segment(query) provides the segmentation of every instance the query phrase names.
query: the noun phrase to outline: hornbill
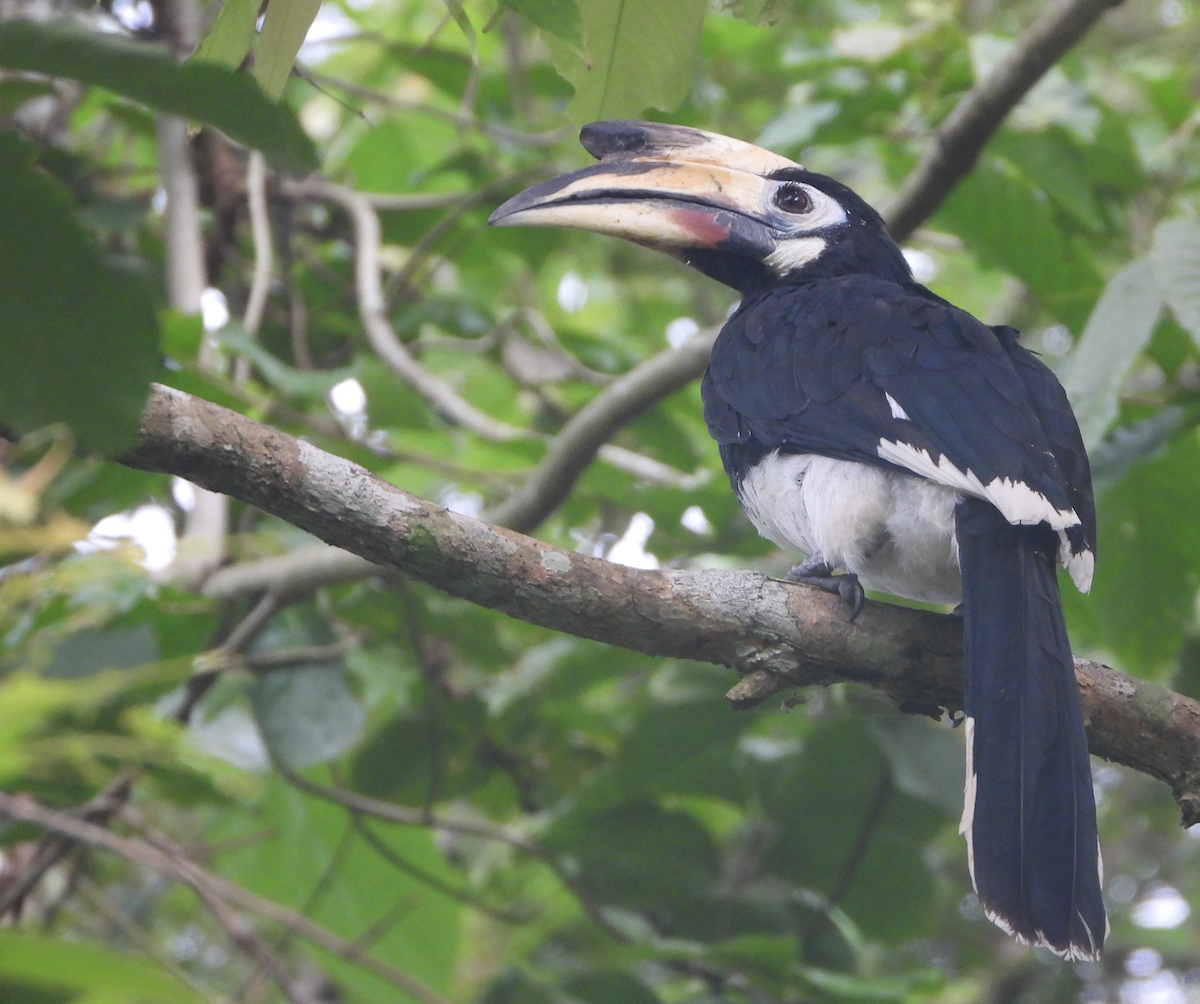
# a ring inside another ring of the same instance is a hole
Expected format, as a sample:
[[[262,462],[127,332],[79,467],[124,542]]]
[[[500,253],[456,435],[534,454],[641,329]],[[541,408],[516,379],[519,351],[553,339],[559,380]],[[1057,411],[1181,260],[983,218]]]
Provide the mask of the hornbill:
[[[716,339],[702,387],[705,420],[742,507],[764,538],[807,555],[788,577],[842,594],[858,616],[864,587],[932,603],[960,604],[964,627],[967,776],[962,823],[974,887],[989,918],[1018,939],[1072,959],[1096,959],[1107,932],[1088,747],[1055,570],[1060,561],[1083,592],[1092,580],[1096,524],[1088,459],[1067,397],[1056,379],[1008,326],[988,326],[918,284],[879,214],[845,185],[749,143],[677,125],[610,120],[585,126],[579,138],[598,163],[532,187],[504,203],[489,219],[492,224],[567,227],[611,235],[661,250],[738,291],[743,299]]]

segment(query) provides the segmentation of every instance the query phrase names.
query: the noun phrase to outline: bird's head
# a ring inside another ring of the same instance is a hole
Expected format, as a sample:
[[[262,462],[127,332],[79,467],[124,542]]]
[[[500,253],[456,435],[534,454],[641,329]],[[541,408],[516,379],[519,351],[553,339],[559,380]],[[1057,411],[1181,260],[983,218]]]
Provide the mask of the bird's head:
[[[752,144],[688,127],[637,121],[603,121],[584,126],[579,140],[599,163],[535,185],[504,203],[489,218],[491,224],[573,228],[614,236],[663,251],[745,294],[789,280],[821,275],[869,274],[899,282],[911,281],[908,266],[877,212],[843,184]]]

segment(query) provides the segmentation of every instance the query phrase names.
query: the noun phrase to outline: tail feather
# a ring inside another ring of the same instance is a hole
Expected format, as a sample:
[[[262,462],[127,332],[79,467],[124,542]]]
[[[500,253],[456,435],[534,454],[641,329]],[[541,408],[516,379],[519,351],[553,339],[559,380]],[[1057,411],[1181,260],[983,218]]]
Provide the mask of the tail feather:
[[[1048,948],[1069,959],[1097,958],[1107,932],[1089,757],[1076,679],[1057,586],[1055,533],[1046,526],[1012,526],[987,501],[967,499],[955,511],[962,572],[966,677],[965,694],[968,751],[966,799],[961,829],[967,839],[972,878],[985,912],[996,924],[1023,941]]]

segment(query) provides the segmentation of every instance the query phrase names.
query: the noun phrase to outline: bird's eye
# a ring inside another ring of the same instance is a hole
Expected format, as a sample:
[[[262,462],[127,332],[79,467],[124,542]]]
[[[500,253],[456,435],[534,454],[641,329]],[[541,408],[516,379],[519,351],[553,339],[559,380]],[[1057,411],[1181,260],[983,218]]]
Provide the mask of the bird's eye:
[[[787,213],[803,213],[809,211],[813,205],[811,197],[802,185],[783,185],[776,193],[774,199],[776,205]]]

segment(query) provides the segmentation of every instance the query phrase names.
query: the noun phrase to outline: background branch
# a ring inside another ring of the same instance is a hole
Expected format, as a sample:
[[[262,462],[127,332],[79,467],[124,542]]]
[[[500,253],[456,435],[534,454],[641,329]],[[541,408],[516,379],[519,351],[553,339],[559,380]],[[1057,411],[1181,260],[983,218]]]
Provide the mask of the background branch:
[[[952,190],[973,168],[981,151],[1007,115],[1057,61],[1069,51],[1107,10],[1120,4],[1121,0],[1058,0],[1045,10],[998,65],[969,91],[937,129],[918,164],[908,176],[885,214],[892,237],[900,244],[937,209]]]
[[[221,923],[233,923],[227,909],[232,905],[279,923],[338,956],[349,960],[400,988],[424,1004],[450,1004],[449,1000],[408,974],[365,952],[354,943],[340,937],[309,918],[278,903],[260,896],[218,875],[212,874],[186,858],[169,852],[144,841],[118,835],[105,828],[47,808],[28,796],[0,792],[0,815],[14,821],[27,822],[71,840],[108,851],[138,865],[187,885],[209,906],[219,904]]]
[[[718,329],[711,329],[697,334],[681,347],[668,349],[650,358],[612,382],[568,421],[554,439],[550,449],[518,491],[485,515],[490,522],[522,531],[532,530],[564,500],[579,477],[616,431],[654,404],[681,389],[704,372]]]
[[[575,553],[443,509],[386,483],[359,466],[223,408],[171,389],[156,386],[144,412],[140,446],[122,459],[132,467],[168,473],[185,473],[197,483],[244,500],[333,544],[424,581],[448,593],[549,628],[654,655],[697,659],[732,667],[747,677],[729,695],[737,707],[751,705],[783,687],[853,680],[878,689],[903,710],[935,713],[938,707],[961,708],[961,628],[957,618],[872,602],[852,624],[836,597],[748,572],[708,571],[645,572]],[[1170,783],[1187,825],[1200,820],[1200,703],[1094,663],[1077,664],[1092,751]]]
[[[397,336],[389,321],[380,275],[379,252],[381,241],[380,223],[375,209],[367,198],[350,189],[320,181],[306,186],[312,194],[340,205],[351,217],[355,238],[356,289],[360,314],[366,336],[372,348],[385,364],[447,419],[487,439],[505,441],[531,437],[530,432],[495,419],[476,408],[455,392],[449,385],[418,362]]]

